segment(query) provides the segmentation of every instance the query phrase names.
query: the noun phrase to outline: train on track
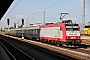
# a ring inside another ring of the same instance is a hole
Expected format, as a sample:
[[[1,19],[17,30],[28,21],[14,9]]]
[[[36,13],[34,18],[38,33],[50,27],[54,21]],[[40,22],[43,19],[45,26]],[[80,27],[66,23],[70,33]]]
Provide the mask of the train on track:
[[[77,45],[81,44],[82,40],[79,38],[81,37],[80,34],[80,28],[79,24],[72,23],[72,20],[66,20],[61,22],[55,23],[47,23],[43,25],[39,26],[32,26],[27,28],[23,28],[11,29],[10,30],[5,32],[5,34],[11,35],[14,36],[22,37],[23,36],[30,39],[34,39],[46,42],[51,43],[52,43],[58,46],[69,45]]]
[[[84,35],[86,35],[90,36],[90,25],[86,25],[84,29]]]

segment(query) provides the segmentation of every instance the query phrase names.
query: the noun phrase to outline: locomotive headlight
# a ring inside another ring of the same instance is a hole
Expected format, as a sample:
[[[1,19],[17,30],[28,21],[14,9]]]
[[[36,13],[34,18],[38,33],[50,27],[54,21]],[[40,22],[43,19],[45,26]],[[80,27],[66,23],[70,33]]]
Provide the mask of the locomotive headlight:
[[[69,39],[69,37],[65,37],[68,39]]]
[[[68,37],[67,38],[68,40]]]
[[[78,37],[77,37],[78,39],[80,38]]]
[[[80,37],[77,38],[80,39]]]

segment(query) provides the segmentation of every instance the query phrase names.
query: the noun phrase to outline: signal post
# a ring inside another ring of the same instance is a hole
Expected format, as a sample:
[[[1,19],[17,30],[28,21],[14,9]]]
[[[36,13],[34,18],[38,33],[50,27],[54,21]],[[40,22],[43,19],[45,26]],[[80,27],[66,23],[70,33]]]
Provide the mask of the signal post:
[[[7,21],[8,27],[8,35],[9,33],[9,25],[10,21],[8,17]]]
[[[24,40],[24,32],[23,27],[24,23],[24,19],[22,17],[22,40]]]

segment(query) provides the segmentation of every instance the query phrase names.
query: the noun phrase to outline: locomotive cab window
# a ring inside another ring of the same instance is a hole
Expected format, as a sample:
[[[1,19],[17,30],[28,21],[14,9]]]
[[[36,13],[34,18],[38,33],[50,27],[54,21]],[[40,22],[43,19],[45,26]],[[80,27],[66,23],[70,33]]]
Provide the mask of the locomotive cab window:
[[[66,24],[66,31],[78,31],[79,30],[78,25],[79,24]]]

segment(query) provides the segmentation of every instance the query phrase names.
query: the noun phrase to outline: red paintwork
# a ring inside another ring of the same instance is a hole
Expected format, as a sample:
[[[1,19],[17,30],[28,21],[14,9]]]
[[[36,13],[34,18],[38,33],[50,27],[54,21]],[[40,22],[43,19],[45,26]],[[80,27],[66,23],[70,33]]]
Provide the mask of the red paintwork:
[[[80,36],[67,36],[67,38],[66,36],[67,40],[80,40]]]
[[[40,39],[45,40],[51,40],[59,42],[63,41],[61,42],[65,42],[67,40],[63,40],[63,37],[62,39],[60,38],[54,37],[56,38],[48,37],[40,36]]]
[[[45,28],[54,27],[61,27],[62,28],[63,38],[60,38],[54,37],[55,38],[49,37],[40,36],[40,39],[45,40],[52,40],[60,42],[65,42],[66,40],[66,31],[65,24],[63,23],[58,23],[54,24],[42,25],[41,28]]]

